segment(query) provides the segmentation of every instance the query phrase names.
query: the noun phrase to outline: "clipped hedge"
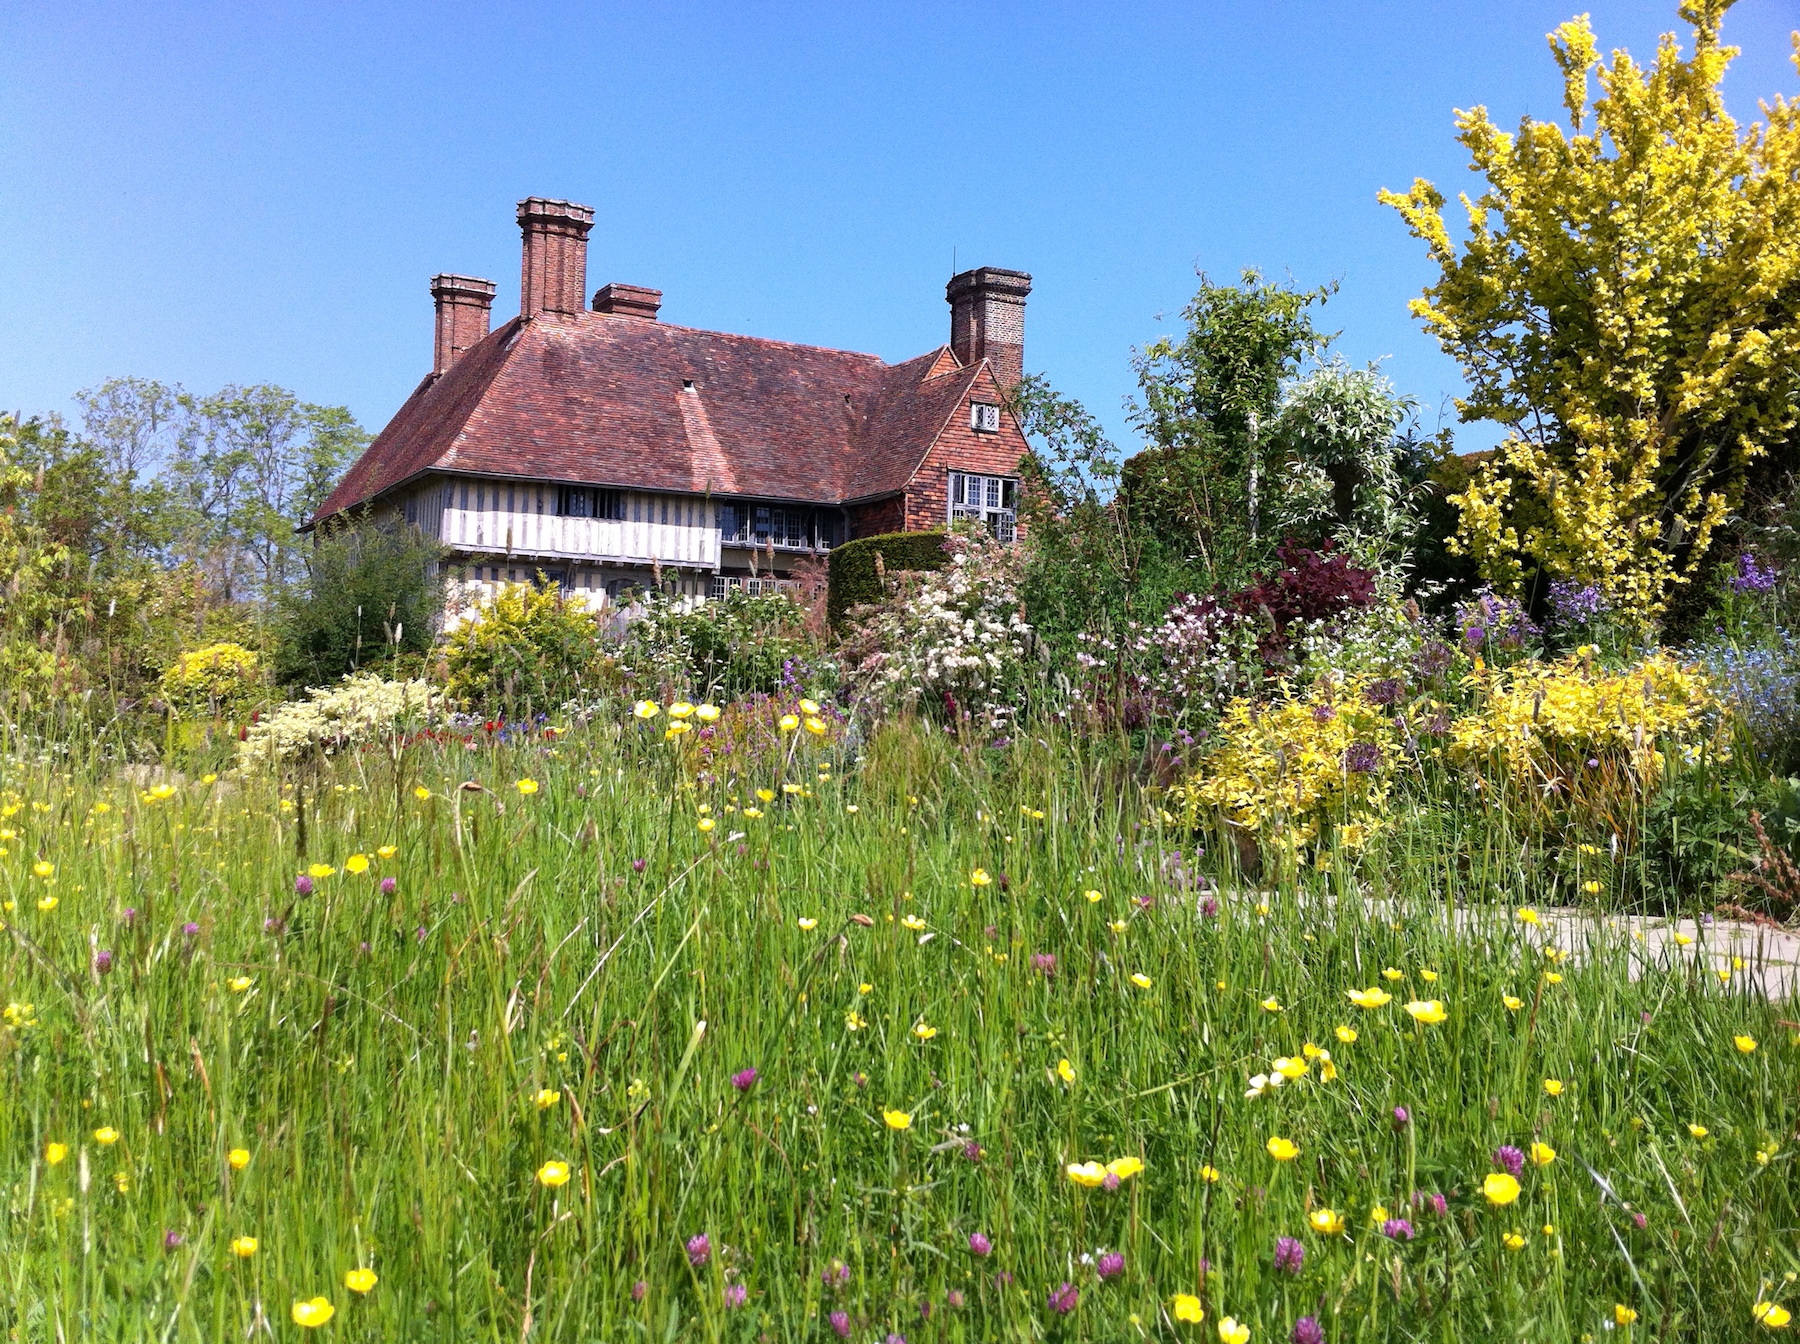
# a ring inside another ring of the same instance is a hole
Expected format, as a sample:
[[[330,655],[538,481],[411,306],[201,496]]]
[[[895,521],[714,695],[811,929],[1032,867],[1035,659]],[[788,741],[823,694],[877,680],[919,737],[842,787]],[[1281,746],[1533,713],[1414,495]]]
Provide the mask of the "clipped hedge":
[[[880,555],[885,572],[941,570],[949,560],[942,547],[947,533],[942,529],[884,534],[849,541],[833,550],[829,558],[828,613],[832,624],[837,625],[852,606],[880,601],[882,592],[876,566],[876,555]]]

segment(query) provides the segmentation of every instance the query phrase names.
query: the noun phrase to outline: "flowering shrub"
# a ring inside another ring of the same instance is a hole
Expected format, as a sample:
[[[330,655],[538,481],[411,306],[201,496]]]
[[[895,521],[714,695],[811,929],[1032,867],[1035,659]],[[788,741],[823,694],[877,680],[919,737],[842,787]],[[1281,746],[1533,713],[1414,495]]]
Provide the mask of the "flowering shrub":
[[[585,682],[591,684],[605,675],[594,617],[580,604],[568,602],[553,583],[541,589],[528,584],[505,584],[449,638],[445,651],[448,695],[462,705],[494,709],[523,705],[545,708],[561,702]]]
[[[884,711],[930,706],[956,718],[967,715],[994,726],[1010,717],[1024,702],[1032,629],[1023,616],[1018,591],[1021,561],[1016,551],[982,533],[956,533],[944,542],[950,560],[944,571],[902,575],[890,580],[896,594],[880,606],[853,608],[843,651],[848,680],[857,701]]]
[[[1379,818],[1394,774],[1404,760],[1404,746],[1385,705],[1372,702],[1360,678],[1337,683],[1322,677],[1301,694],[1283,694],[1266,704],[1242,698],[1230,703],[1215,730],[1217,747],[1188,781],[1171,791],[1192,824],[1210,811],[1259,841],[1289,854],[1324,835],[1329,822],[1340,822],[1342,840],[1359,844]]]
[[[218,643],[180,654],[174,664],[163,673],[159,683],[164,698],[178,710],[206,710],[216,713],[229,713],[254,697],[262,685],[262,670],[256,652],[234,643]]]
[[[445,708],[444,699],[422,680],[390,681],[366,672],[351,675],[333,688],[309,690],[307,700],[285,704],[246,728],[239,747],[240,761],[246,764],[289,759],[315,751],[329,754],[399,729],[426,725]]]
[[[1312,625],[1374,605],[1377,595],[1374,573],[1351,564],[1347,556],[1331,551],[1330,545],[1315,551],[1289,541],[1284,541],[1276,551],[1282,567],[1272,575],[1262,576],[1231,598],[1231,608],[1243,615],[1268,621],[1269,626],[1259,643],[1265,662],[1273,666],[1291,666],[1289,627],[1296,624]]]
[[[1717,700],[1737,716],[1761,760],[1780,773],[1800,763],[1800,653],[1792,636],[1783,634],[1780,648],[1715,644],[1693,646],[1683,651],[1683,658],[1704,671]]]
[[[802,609],[787,595],[754,596],[734,591],[723,598],[690,607],[657,596],[629,610],[618,634],[616,657],[625,679],[643,690],[667,695],[676,692],[730,698],[754,693],[771,694],[781,687],[784,669],[801,659],[807,648]]]

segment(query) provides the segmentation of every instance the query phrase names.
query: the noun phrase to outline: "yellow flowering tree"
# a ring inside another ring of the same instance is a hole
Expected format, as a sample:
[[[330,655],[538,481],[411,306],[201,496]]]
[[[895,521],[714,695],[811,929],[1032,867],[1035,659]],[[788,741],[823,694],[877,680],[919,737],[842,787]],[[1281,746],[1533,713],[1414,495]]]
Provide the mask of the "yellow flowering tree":
[[[1640,67],[1622,50],[1602,63],[1586,16],[1567,22],[1548,37],[1564,79],[1568,126],[1524,118],[1516,135],[1501,132],[1481,106],[1457,115],[1458,133],[1487,189],[1462,201],[1470,223],[1460,253],[1444,221],[1444,194],[1422,178],[1405,194],[1383,191],[1442,271],[1411,308],[1464,370],[1471,391],[1458,405],[1464,421],[1497,420],[1508,438],[1460,496],[1459,545],[1497,586],[1517,590],[1534,574],[1597,585],[1620,614],[1650,624],[1702,564],[1722,522],[1741,499],[1752,463],[1788,443],[1800,409],[1800,250],[1792,245],[1800,206],[1800,103],[1765,104],[1766,123],[1741,129],[1725,110],[1719,84],[1736,49],[1720,45],[1719,25],[1730,0],[1685,0],[1679,13],[1692,26],[1693,54],[1685,60],[1673,33],[1663,36],[1654,66]],[[1600,97],[1590,102],[1590,74],[1597,75]]]

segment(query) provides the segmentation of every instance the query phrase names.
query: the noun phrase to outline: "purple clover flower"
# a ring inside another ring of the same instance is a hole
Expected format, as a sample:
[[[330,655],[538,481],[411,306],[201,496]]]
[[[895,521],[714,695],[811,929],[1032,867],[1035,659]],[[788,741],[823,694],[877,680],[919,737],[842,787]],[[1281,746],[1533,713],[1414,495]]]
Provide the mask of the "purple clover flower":
[[[969,1162],[977,1164],[982,1160],[983,1150],[978,1142],[972,1139],[964,1143],[961,1151],[963,1155]]]
[[[740,1283],[734,1283],[726,1286],[724,1290],[724,1305],[729,1310],[740,1308],[745,1304],[748,1295],[746,1286]]]
[[[1407,1108],[1403,1106],[1396,1106],[1393,1111],[1392,1118],[1393,1128],[1397,1131],[1404,1131],[1410,1123],[1410,1114]]]
[[[163,1246],[165,1250],[172,1251],[178,1248],[184,1243],[185,1237],[180,1231],[172,1228],[166,1230],[163,1237]]]
[[[747,1093],[757,1082],[759,1076],[756,1067],[748,1067],[732,1075],[730,1082],[739,1093]]]
[[[1414,1236],[1414,1230],[1410,1221],[1404,1218],[1390,1218],[1382,1222],[1381,1229],[1382,1234],[1391,1240],[1400,1241],[1410,1241]]]
[[[1098,1278],[1104,1282],[1123,1274],[1125,1267],[1125,1260],[1123,1254],[1115,1251],[1103,1254],[1098,1259],[1096,1270]]]
[[[393,895],[397,888],[397,881],[393,876],[382,877],[380,884],[380,890],[383,895]]]
[[[986,1257],[992,1252],[992,1244],[990,1238],[983,1233],[978,1231],[969,1236],[968,1241],[970,1252],[978,1257]]]
[[[685,1248],[691,1267],[700,1268],[708,1263],[712,1254],[709,1238],[705,1233],[699,1233],[688,1240]]]
[[[630,1292],[633,1303],[641,1302],[647,1293],[647,1283],[641,1279],[633,1282]]]
[[[1298,1275],[1303,1268],[1305,1257],[1305,1249],[1297,1239],[1287,1236],[1282,1236],[1277,1238],[1274,1254],[1274,1265],[1277,1270],[1292,1275]]]
[[[946,1303],[952,1310],[960,1310],[965,1304],[965,1296],[959,1289],[952,1289],[947,1292]]]
[[[833,1331],[842,1339],[848,1339],[851,1333],[851,1321],[847,1312],[840,1309],[830,1313],[828,1320]]]
[[[1296,1323],[1291,1335],[1292,1344],[1324,1344],[1324,1332],[1316,1318],[1310,1315],[1301,1318]]]
[[[112,969],[114,961],[114,953],[109,949],[99,949],[93,957],[93,967],[96,973],[103,976],[109,974]]]
[[[1524,1154],[1519,1148],[1509,1145],[1502,1145],[1494,1154],[1494,1162],[1515,1178],[1522,1176],[1524,1161]]]
[[[314,887],[313,879],[308,874],[300,874],[295,878],[294,887],[297,896],[306,896],[312,894]]]
[[[126,907],[121,913],[120,917],[122,923],[129,927],[134,924],[138,913],[134,907]]]
[[[1056,965],[1056,958],[1054,954],[1041,953],[1032,955],[1032,968],[1043,973],[1047,978],[1055,975]]]
[[[201,931],[201,927],[197,922],[189,921],[183,925],[182,931],[185,937],[190,939],[198,937]]]
[[[1048,1298],[1049,1309],[1059,1315],[1066,1316],[1075,1311],[1079,1304],[1079,1290],[1072,1284],[1066,1281],[1056,1288],[1049,1291]]]

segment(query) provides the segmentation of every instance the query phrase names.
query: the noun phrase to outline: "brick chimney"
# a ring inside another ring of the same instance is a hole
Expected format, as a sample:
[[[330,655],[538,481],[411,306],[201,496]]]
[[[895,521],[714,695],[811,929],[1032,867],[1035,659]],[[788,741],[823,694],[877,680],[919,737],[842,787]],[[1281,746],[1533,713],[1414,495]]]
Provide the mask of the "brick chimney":
[[[1030,274],[993,267],[982,267],[959,273],[948,282],[945,295],[951,307],[951,346],[958,359],[967,367],[987,358],[1003,388],[1018,382],[1023,375],[1023,337],[1025,302],[1031,288]]]
[[[585,292],[587,235],[592,228],[594,209],[566,201],[532,197],[517,203],[517,219],[523,234],[521,316],[529,319],[541,311],[572,314],[582,311]]]
[[[656,320],[662,295],[659,290],[614,282],[604,286],[593,295],[594,312]]]
[[[431,278],[430,289],[435,305],[435,335],[434,374],[442,375],[470,348],[489,333],[491,307],[497,289],[493,281],[454,274],[440,274]]]

